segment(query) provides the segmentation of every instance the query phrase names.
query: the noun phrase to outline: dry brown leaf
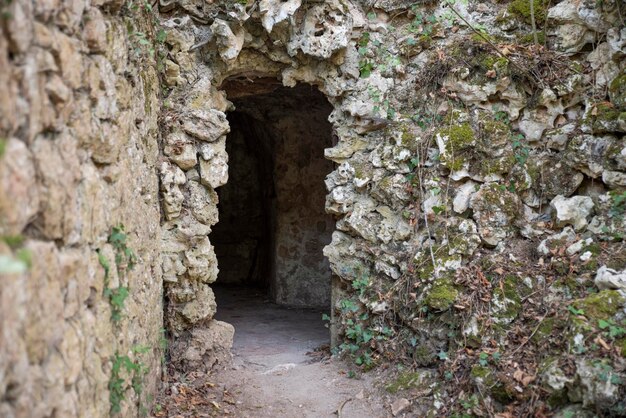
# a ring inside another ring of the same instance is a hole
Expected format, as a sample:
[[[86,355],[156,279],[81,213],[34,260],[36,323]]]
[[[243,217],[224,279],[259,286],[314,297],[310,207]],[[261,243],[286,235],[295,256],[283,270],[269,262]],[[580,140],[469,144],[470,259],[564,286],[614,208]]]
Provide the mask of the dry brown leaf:
[[[603,347],[604,349],[609,350],[610,350],[610,346],[603,340],[601,336],[597,336],[595,339],[595,342]]]

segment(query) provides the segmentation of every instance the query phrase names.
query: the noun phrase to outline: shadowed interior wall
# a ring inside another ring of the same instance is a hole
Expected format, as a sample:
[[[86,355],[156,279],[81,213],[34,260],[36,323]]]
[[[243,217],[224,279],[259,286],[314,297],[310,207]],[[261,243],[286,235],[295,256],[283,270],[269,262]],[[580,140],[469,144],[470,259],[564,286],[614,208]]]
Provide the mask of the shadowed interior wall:
[[[227,140],[227,152],[229,156],[229,181],[219,192],[220,222],[215,226],[211,239],[215,246],[220,268],[218,283],[244,284],[267,288],[276,303],[294,306],[328,307],[330,303],[330,268],[321,251],[330,241],[334,223],[324,210],[325,196],[324,177],[333,170],[333,163],[324,159],[324,149],[331,146],[331,125],[327,120],[331,107],[321,93],[310,85],[301,85],[294,88],[274,87],[268,92],[231,98],[237,109],[229,114],[231,130]]]

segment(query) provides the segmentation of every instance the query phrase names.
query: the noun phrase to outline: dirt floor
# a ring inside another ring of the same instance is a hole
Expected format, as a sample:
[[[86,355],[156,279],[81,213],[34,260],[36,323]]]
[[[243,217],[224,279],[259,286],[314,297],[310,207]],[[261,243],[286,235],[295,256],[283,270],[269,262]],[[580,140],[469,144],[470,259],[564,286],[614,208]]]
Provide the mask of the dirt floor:
[[[169,376],[170,381],[154,412],[156,417],[201,417],[226,416],[259,418],[268,417],[334,417],[353,418],[384,417],[389,414],[377,395],[378,391],[373,374],[353,377],[347,364],[339,360],[331,359],[328,351],[329,335],[321,318],[321,312],[280,307],[272,303],[255,291],[231,288],[217,290],[218,313],[215,318],[235,325],[232,368],[209,375],[194,373]]]

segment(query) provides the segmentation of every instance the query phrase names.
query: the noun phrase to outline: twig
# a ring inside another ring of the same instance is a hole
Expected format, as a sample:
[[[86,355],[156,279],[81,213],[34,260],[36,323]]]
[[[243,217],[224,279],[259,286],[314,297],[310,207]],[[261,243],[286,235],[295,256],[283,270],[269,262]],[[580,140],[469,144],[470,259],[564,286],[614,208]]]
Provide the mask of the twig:
[[[523,73],[528,75],[535,79],[542,85],[544,84],[542,80],[536,77],[532,77],[526,70],[519,66],[512,60],[502,53],[496,45],[486,36],[482,33],[477,30],[454,8],[450,2],[448,2],[447,5],[453,12],[457,16],[476,34],[486,41],[497,54],[504,58],[520,71]]]
[[[335,413],[337,414],[338,418],[341,418],[342,416],[342,410],[346,403],[347,404],[350,400],[351,402],[352,398],[347,398],[349,399],[344,400],[340,406],[338,408]]]
[[[539,322],[529,337],[513,351],[512,350],[511,355],[515,354],[518,351],[526,345],[532,338],[538,330],[548,313],[546,313],[540,320]]]
[[[535,45],[538,45],[538,38],[535,19],[534,2],[534,0],[529,0],[530,10],[531,24],[533,32],[533,37]]]

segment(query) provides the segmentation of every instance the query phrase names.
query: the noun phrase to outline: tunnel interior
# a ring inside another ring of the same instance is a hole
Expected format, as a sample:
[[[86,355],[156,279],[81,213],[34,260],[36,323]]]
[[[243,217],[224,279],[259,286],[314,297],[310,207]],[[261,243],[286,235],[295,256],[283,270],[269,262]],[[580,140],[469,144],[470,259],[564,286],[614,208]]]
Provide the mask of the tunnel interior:
[[[254,289],[255,293],[277,304],[293,307],[329,309],[331,274],[328,262],[321,251],[331,240],[335,220],[324,212],[326,192],[323,179],[333,170],[333,163],[324,158],[324,149],[332,146],[332,127],[328,120],[332,107],[322,93],[310,84],[300,84],[293,88],[283,87],[277,80],[259,79],[252,82],[246,79],[230,79],[222,85],[235,109],[227,113],[231,129],[226,141],[226,147],[229,158],[229,182],[219,189],[219,221],[210,235],[218,260],[219,271],[217,287]],[[218,289],[218,307],[220,296]]]

